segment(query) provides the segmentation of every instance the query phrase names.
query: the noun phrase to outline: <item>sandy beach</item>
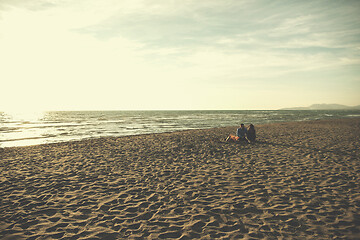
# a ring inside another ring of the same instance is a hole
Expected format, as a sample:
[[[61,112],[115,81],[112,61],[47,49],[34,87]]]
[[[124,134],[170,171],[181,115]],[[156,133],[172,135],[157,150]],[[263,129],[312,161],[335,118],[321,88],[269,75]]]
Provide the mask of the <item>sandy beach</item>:
[[[256,126],[258,142],[254,144],[225,143],[225,138],[230,134],[235,134],[236,127],[231,127],[123,137],[113,137],[24,147],[0,148],[0,239],[297,239],[360,239],[360,117],[351,119],[329,120],[268,124]]]

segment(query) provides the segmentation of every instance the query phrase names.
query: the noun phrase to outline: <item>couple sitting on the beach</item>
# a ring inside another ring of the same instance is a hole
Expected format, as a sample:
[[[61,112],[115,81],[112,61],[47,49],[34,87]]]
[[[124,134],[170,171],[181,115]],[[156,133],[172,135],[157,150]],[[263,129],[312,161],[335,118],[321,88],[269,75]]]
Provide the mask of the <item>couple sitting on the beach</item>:
[[[237,130],[236,136],[232,135],[228,136],[228,137],[226,140],[226,142],[245,142],[250,143],[255,142],[256,136],[256,132],[253,124],[250,124],[248,128],[245,128],[243,122]]]

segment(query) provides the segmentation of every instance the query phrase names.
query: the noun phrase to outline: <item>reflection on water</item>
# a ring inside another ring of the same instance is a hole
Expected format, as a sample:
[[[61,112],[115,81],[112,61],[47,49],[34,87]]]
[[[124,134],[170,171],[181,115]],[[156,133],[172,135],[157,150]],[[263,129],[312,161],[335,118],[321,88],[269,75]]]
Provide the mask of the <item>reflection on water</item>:
[[[105,136],[119,136],[151,133],[168,132],[180,130],[208,128],[226,126],[237,126],[242,122],[246,124],[252,123],[256,124],[287,121],[297,121],[358,116],[360,115],[360,110],[340,111],[266,111],[254,110],[252,111],[94,111],[88,112],[84,111],[76,112],[44,112],[0,113],[0,147],[21,146],[82,139]]]
[[[38,128],[33,126],[39,125],[38,126],[42,125],[42,119],[45,113],[43,112],[7,112],[0,115],[0,143],[2,147],[11,146],[33,145],[34,144],[43,143],[38,139],[45,138],[46,134],[45,128]]]
[[[3,113],[3,116],[7,118],[9,119],[7,120],[18,121],[37,121],[41,119],[46,113],[47,112],[39,111],[23,111],[21,112],[9,112]]]

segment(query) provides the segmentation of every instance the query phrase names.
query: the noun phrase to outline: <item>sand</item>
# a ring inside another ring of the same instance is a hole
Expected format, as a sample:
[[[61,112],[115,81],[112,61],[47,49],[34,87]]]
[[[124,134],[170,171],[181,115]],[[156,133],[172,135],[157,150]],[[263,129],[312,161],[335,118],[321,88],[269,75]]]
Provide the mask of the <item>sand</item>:
[[[225,143],[225,137],[236,132],[236,127],[231,127],[123,137],[117,138],[106,138],[24,147],[0,148],[0,239],[197,239],[360,239],[360,118],[351,119],[280,123],[255,126],[257,130],[258,142],[254,144]]]

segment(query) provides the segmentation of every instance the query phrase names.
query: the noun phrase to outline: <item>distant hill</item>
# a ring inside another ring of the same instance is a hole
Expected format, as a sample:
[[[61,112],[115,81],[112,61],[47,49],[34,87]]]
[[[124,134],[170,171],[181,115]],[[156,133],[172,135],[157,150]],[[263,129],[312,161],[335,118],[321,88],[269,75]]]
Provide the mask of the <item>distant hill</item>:
[[[360,110],[360,105],[354,106],[349,106],[337,104],[314,104],[308,107],[301,107],[283,108],[279,110]]]

